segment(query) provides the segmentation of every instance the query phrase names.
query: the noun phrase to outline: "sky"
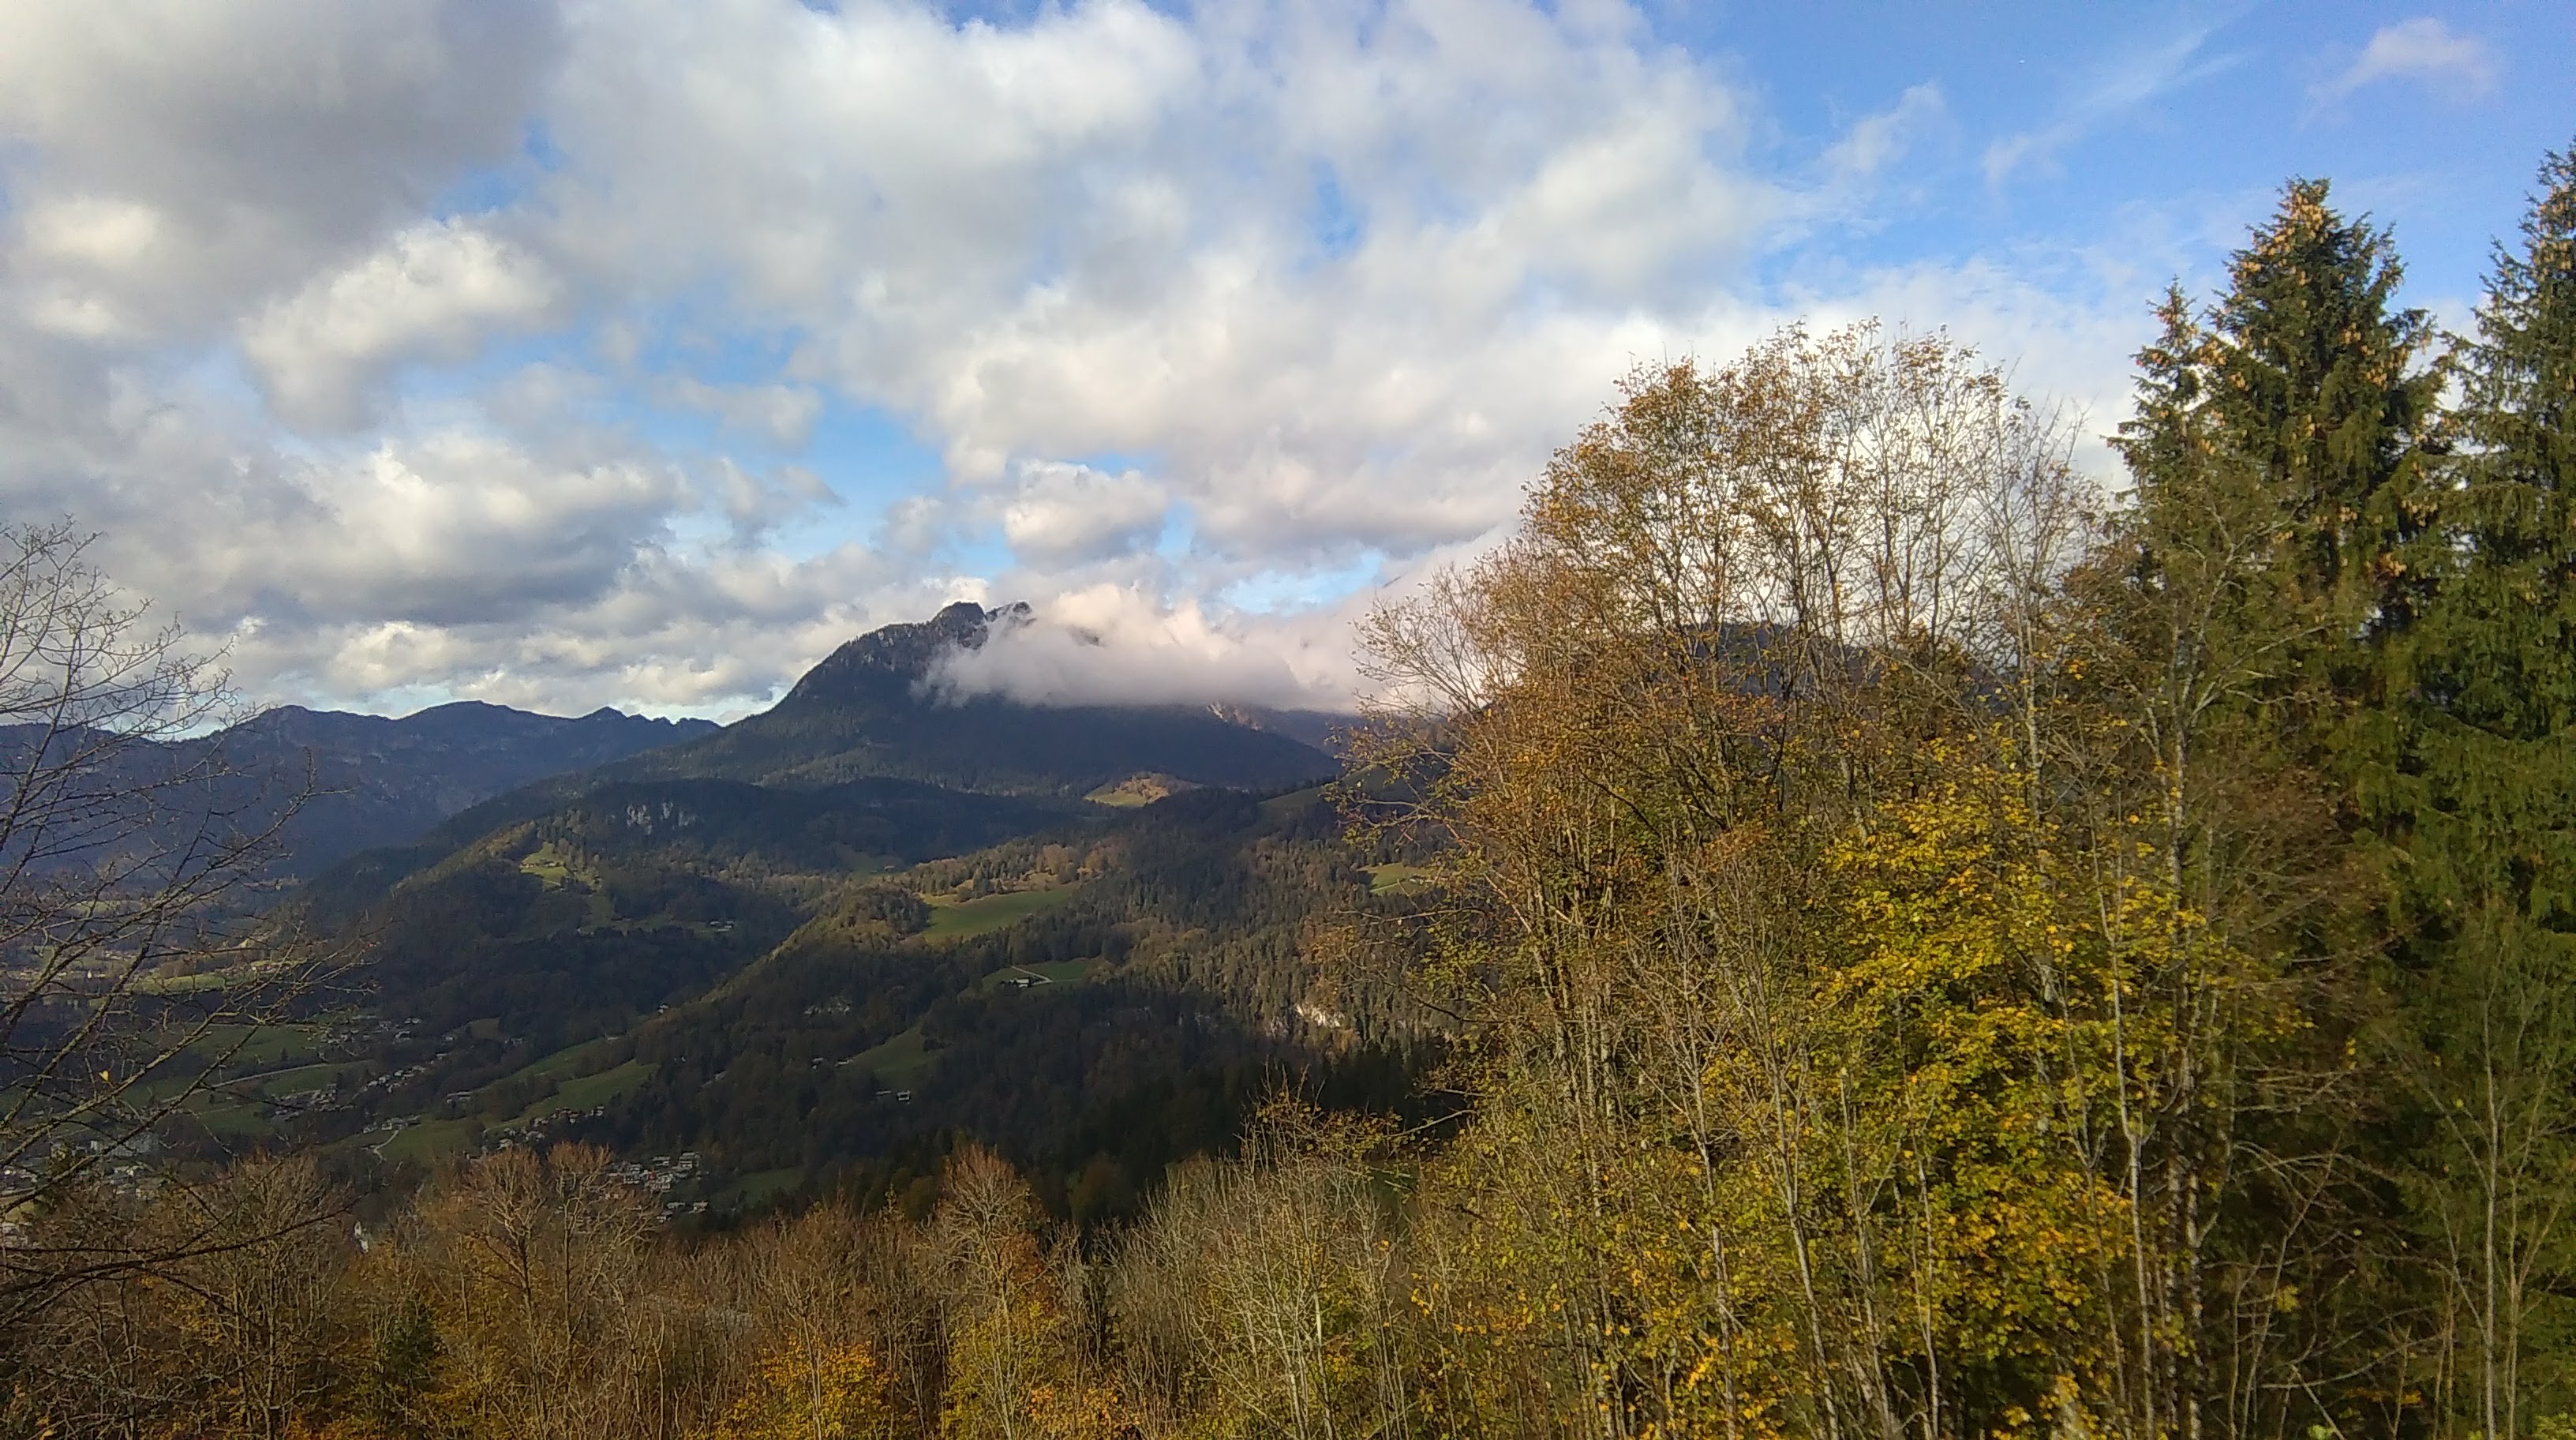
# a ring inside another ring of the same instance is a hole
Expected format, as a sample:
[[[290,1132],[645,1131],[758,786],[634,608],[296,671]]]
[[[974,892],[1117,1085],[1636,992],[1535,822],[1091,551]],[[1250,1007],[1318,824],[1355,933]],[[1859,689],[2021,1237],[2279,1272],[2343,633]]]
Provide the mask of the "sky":
[[[226,663],[245,698],[397,713],[450,699],[729,718],[762,707],[836,644],[957,599],[1033,604],[1032,662],[1001,683],[1032,699],[1347,704],[1356,615],[1509,533],[1522,489],[1641,363],[1725,359],[1788,322],[1948,329],[2097,436],[2118,423],[2153,299],[2174,279],[2205,295],[2289,176],[2330,177],[2340,204],[2392,228],[2413,304],[2465,328],[2495,239],[2512,233],[2542,154],[2576,141],[2576,6],[1562,3],[798,4],[791,0],[11,0],[0,8],[0,519],[95,531],[97,564]]]

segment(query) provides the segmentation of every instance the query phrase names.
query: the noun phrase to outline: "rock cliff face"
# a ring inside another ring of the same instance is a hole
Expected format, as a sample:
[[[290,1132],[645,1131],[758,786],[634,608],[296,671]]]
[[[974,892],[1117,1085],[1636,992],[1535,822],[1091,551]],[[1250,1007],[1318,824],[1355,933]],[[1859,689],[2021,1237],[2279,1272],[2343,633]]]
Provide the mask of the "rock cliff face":
[[[980,648],[993,633],[1027,621],[1031,607],[1021,602],[989,611],[971,602],[958,602],[942,609],[928,621],[892,624],[847,642],[810,670],[781,702],[783,706],[863,699],[899,698],[924,679],[942,655],[952,650]]]

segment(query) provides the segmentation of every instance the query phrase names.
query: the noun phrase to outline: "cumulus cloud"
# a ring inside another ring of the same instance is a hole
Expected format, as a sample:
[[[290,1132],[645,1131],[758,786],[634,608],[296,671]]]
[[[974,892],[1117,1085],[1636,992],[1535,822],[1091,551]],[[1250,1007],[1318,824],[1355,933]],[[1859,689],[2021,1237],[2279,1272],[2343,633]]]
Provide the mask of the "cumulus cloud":
[[[558,286],[544,264],[525,250],[470,223],[452,220],[405,228],[370,254],[307,285],[250,318],[242,328],[241,349],[266,388],[270,405],[288,422],[309,427],[353,427],[366,417],[365,393],[385,368],[404,359],[466,359],[493,331],[528,327],[542,319],[558,299]]]
[[[2495,90],[2497,62],[2482,39],[2453,31],[2439,18],[2417,17],[2381,27],[2346,68],[2310,88],[2309,97],[2313,106],[2327,106],[2371,85],[2392,80],[2415,81],[2458,99],[2480,99]]]
[[[1164,487],[1132,469],[1113,475],[1079,464],[1038,460],[1017,466],[1015,491],[1000,505],[1002,534],[1023,563],[1049,564],[1083,560],[1126,551],[1151,541],[1162,527],[1169,499]]]
[[[610,587],[522,610],[505,620],[445,625],[395,618],[299,627],[270,625],[257,616],[232,635],[231,659],[271,675],[292,693],[329,696],[395,693],[432,678],[442,691],[463,697],[573,713],[589,701],[734,718],[765,703],[815,659],[863,629],[926,615],[959,587],[955,576],[903,576],[861,547],[849,546],[801,561],[738,551],[698,556],[676,549],[640,552]]]
[[[474,423],[404,430],[353,442],[282,444],[229,391],[202,392],[110,368],[56,338],[0,334],[0,514],[68,514],[102,533],[101,565],[214,647],[252,698],[389,704],[459,695],[576,713],[605,702],[738,715],[854,632],[927,613],[957,588],[957,577],[846,543],[798,557],[738,543],[737,507],[791,504],[759,492],[817,485],[811,476],[692,469],[618,436],[552,431],[529,437]]]
[[[229,653],[257,693],[344,702],[434,691],[575,710],[610,701],[732,711],[761,701],[850,634],[995,588],[1040,602],[1042,623],[969,664],[957,681],[1025,694],[1310,703],[1349,693],[1347,604],[1249,614],[1217,600],[1254,576],[1341,584],[1475,546],[1510,523],[1522,486],[1638,361],[1731,353],[1796,311],[1962,320],[1999,354],[2042,342],[2052,387],[2089,380],[2145,323],[2132,301],[2019,289],[1970,264],[1756,282],[1780,237],[1858,212],[1944,114],[1931,85],[1894,95],[1798,175],[1765,169],[1766,120],[1720,68],[1659,40],[1630,8],[1482,0],[1188,8],[1083,0],[1007,21],[959,20],[928,4],[681,0],[495,6],[464,0],[148,0],[144,11],[39,0],[0,13],[0,498],[18,515],[73,510],[109,535],[114,566]],[[939,475],[893,477],[909,457],[833,446],[868,424],[930,447]],[[2126,93],[2151,93],[2204,63],[2186,46]],[[2073,143],[2045,133],[2001,163],[2007,174]]]
[[[783,384],[735,385],[712,385],[694,377],[682,376],[665,381],[660,391],[677,405],[716,416],[723,424],[739,432],[762,436],[781,447],[800,448],[806,443],[825,403],[821,395],[809,387]]]
[[[921,417],[960,479],[1000,483],[1019,462],[1151,449],[1175,499],[1212,518],[1210,544],[1327,550],[1357,539],[1445,539],[1492,523],[1497,455],[1520,467],[1590,408],[1636,344],[1654,350],[1697,310],[1784,205],[1778,188],[1739,163],[1748,127],[1733,91],[1688,56],[1515,3],[1480,0],[1459,7],[1299,7],[1181,19],[1128,3],[1069,7],[1018,29],[947,25],[905,8],[851,7],[836,16],[774,5],[645,4],[577,34],[557,139],[596,164],[560,187],[561,243],[645,284],[722,275],[744,305],[801,327],[800,365],[858,399]],[[1346,244],[1318,240],[1320,174],[1351,225]],[[688,85],[645,84],[642,77],[674,52],[695,56]]]
[[[466,167],[502,163],[513,153],[557,55],[557,24],[550,5],[488,5],[475,0],[234,0],[153,0],[111,7],[74,0],[26,0],[0,13],[0,172],[19,231],[11,256],[15,282],[37,292],[54,323],[84,334],[139,340],[202,332],[358,253],[386,231],[418,222],[424,207]]]

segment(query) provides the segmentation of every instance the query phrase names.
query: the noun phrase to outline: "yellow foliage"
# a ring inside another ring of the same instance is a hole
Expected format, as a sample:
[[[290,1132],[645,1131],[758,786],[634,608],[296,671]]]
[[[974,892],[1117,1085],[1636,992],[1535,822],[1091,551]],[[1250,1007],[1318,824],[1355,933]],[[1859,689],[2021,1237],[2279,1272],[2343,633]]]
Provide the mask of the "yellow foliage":
[[[822,1349],[791,1342],[760,1357],[748,1384],[717,1426],[715,1440],[859,1440],[895,1434],[895,1415],[886,1398],[887,1381],[868,1346],[858,1341]]]

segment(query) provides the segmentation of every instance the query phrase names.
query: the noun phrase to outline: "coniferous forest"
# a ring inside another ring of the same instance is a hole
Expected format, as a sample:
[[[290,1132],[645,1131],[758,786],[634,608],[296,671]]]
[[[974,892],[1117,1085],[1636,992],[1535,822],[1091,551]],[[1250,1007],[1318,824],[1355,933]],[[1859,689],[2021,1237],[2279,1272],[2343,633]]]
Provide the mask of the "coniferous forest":
[[[2106,466],[2039,381],[1936,333],[1788,328],[1742,353],[1639,368],[1531,484],[1512,540],[1375,612],[1358,638],[1381,700],[1323,793],[1176,792],[1101,826],[1031,800],[941,811],[898,783],[793,804],[702,780],[694,804],[759,839],[600,872],[624,795],[502,829],[359,899],[342,871],[283,911],[356,954],[332,985],[405,984],[428,1030],[506,1016],[486,1058],[458,1038],[447,1085],[512,1112],[524,1056],[613,1031],[597,1073],[641,1077],[571,1128],[370,1169],[303,1131],[155,1189],[66,1182],[20,1213],[0,1302],[0,1429],[50,1436],[1160,1436],[2234,1440],[2576,1435],[2576,152],[2549,157],[2466,335],[2402,306],[2395,239],[2301,180],[2232,255],[2219,293],[2164,295]],[[628,1161],[683,1146],[801,1179],[774,1206],[674,1225]],[[1062,892],[1067,906],[929,950],[946,905]],[[851,887],[830,873],[862,849],[920,866]],[[948,1061],[892,1110],[890,1073],[945,1045]],[[560,943],[525,938],[547,905],[577,911]],[[681,916],[637,939],[583,915]]]

